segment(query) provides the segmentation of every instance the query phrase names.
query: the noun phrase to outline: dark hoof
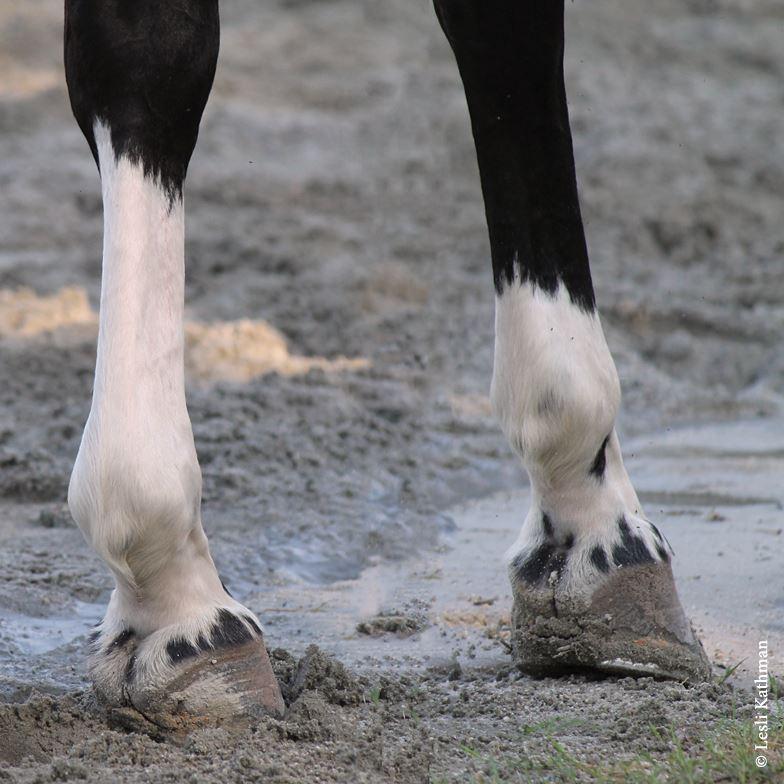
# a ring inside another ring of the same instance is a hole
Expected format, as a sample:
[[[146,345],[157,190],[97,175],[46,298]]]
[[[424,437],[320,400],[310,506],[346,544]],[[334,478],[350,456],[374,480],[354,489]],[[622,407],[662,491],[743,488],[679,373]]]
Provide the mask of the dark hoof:
[[[648,676],[694,683],[710,680],[711,665],[682,608],[676,590],[670,564],[665,562],[617,568],[586,599],[559,595],[557,588],[531,587],[513,580],[514,605],[512,619],[513,657],[518,668],[525,673],[542,676],[582,670],[634,676]]]

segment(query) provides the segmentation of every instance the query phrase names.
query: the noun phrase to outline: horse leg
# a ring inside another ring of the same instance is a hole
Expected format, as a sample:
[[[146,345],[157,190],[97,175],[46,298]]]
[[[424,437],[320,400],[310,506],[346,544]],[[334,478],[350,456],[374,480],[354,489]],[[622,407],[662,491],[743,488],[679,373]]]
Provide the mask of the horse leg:
[[[112,571],[117,584],[93,644],[90,671],[98,696],[110,707],[132,707],[156,724],[175,727],[187,721],[225,719],[260,712],[281,713],[283,705],[255,616],[224,589],[212,560],[200,516],[201,479],[185,397],[183,356],[184,244],[183,182],[215,71],[219,40],[217,0],[66,0],[65,70],[73,111],[99,167],[104,207],[104,240],[98,348],[92,405],[69,486],[69,508],[86,538]]]
[[[435,0],[436,13],[454,52],[464,86],[475,141],[490,238],[496,298],[496,343],[491,398],[505,433],[530,474],[533,503],[508,560],[513,592],[513,648],[517,665],[526,672],[541,673],[578,668],[698,680],[710,676],[710,665],[684,614],[673,581],[668,543],[644,514],[624,467],[615,422],[620,402],[620,385],[597,313],[578,198],[563,69],[564,37],[564,0]]]

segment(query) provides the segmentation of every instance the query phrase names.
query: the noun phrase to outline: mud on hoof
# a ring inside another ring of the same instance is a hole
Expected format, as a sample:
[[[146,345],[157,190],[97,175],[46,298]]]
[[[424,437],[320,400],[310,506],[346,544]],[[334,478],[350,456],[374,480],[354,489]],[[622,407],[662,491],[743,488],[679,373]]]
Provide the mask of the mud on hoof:
[[[110,720],[129,729],[178,733],[200,726],[243,724],[264,715],[282,716],[285,709],[279,686],[273,672],[259,626],[250,615],[220,607],[206,620],[163,628],[143,638],[131,628],[123,628],[106,619],[95,636],[89,669],[98,700],[107,711]]]
[[[669,546],[653,524],[639,518],[619,518],[617,539],[608,546],[592,541],[576,542],[572,534],[558,542],[545,516],[539,541],[510,561],[510,574],[513,590],[512,637],[514,662],[521,671],[535,675],[549,675],[578,670],[592,670],[621,675],[650,676],[689,682],[707,681],[711,675],[711,665],[682,608],[676,590],[671,567]]]

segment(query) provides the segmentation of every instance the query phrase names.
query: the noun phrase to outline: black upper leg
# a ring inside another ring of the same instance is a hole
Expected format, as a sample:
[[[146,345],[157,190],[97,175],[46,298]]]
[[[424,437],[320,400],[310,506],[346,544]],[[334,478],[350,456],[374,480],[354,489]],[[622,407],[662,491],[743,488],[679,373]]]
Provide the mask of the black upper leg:
[[[94,123],[99,119],[109,127],[115,156],[126,156],[143,167],[145,173],[158,179],[173,199],[181,193],[182,184],[197,137],[199,122],[212,85],[219,46],[218,0],[65,0],[65,69],[72,109],[97,161],[98,157],[93,131]]]
[[[491,244],[495,285],[498,292],[517,275],[553,294],[562,281],[574,302],[589,311],[595,304],[577,192],[572,145],[563,74],[564,31],[563,0],[434,0],[437,16],[454,51],[466,93],[477,152]]]

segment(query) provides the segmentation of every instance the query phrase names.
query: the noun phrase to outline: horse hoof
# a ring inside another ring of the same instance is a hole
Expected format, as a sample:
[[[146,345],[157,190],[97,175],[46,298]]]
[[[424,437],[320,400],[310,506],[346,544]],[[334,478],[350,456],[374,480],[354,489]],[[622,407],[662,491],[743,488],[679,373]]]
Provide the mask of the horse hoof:
[[[711,679],[711,665],[683,610],[677,594],[670,563],[665,561],[615,569],[588,596],[560,595],[556,589],[529,586],[513,580],[514,603],[512,619],[513,657],[518,668],[525,673],[542,676],[582,670],[590,670],[618,675],[645,676],[696,683]]]
[[[216,616],[210,617],[201,633],[179,627],[165,627],[144,638],[139,638],[130,628],[112,636],[102,635],[91,658],[90,670],[98,700],[108,711],[111,720],[128,728],[177,733],[203,726],[246,725],[263,716],[282,717],[285,706],[259,627],[250,616],[220,608]]]

